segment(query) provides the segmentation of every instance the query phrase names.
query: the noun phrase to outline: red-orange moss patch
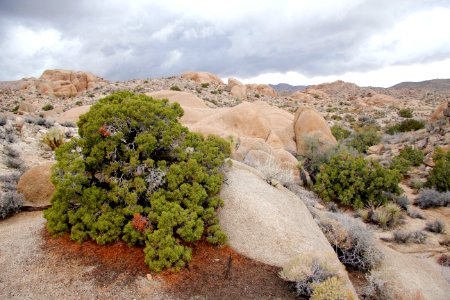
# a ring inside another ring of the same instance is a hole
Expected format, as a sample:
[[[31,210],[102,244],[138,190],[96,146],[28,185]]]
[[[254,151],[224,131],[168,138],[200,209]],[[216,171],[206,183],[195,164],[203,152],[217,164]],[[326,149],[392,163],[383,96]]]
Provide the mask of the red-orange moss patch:
[[[278,277],[278,268],[254,261],[239,254],[227,246],[218,248],[202,241],[193,245],[193,254],[192,259],[186,268],[177,273],[166,271],[159,274],[152,273],[152,280],[157,280],[163,283],[164,291],[178,299],[184,299],[199,296],[214,299],[238,299],[271,298],[294,299],[295,293],[289,284]],[[123,242],[101,246],[92,241],[86,241],[81,245],[71,240],[68,235],[60,237],[51,237],[45,230],[43,234],[44,240],[43,249],[49,254],[58,258],[62,262],[74,262],[83,264],[87,266],[96,266],[91,271],[84,275],[92,279],[100,286],[106,286],[112,282],[125,285],[134,282],[137,276],[145,276],[151,272],[145,264],[143,249],[138,247],[129,247]]]

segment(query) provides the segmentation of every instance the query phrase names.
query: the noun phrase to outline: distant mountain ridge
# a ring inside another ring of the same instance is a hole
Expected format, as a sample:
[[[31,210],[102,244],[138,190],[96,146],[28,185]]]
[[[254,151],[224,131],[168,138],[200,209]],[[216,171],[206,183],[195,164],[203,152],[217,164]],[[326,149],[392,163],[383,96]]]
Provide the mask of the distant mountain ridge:
[[[273,88],[278,94],[283,95],[288,95],[298,91],[302,91],[306,89],[309,86],[305,85],[292,85],[285,83],[280,83],[275,85],[273,84],[269,84],[269,86]]]

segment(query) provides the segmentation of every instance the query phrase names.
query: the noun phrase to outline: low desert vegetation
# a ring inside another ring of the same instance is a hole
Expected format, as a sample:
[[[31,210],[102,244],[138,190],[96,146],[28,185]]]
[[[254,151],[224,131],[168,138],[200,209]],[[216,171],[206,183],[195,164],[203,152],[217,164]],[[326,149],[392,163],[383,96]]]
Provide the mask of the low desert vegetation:
[[[426,242],[427,236],[423,231],[419,230],[417,231],[394,231],[393,236],[393,238],[395,242],[405,244],[411,242],[419,244],[423,244]]]
[[[298,296],[309,297],[312,299],[320,300],[331,299],[348,299],[348,292],[343,282],[339,277],[337,271],[320,259],[311,255],[304,254],[291,261],[280,273],[280,277],[292,282]]]
[[[181,91],[181,90],[178,86],[174,85],[175,86],[171,86],[170,89],[170,90],[175,91]]]
[[[348,143],[349,146],[354,148],[360,152],[361,153],[365,153],[369,147],[370,147],[377,144],[381,142],[381,137],[377,130],[377,129],[372,126],[368,126],[357,129],[355,132],[352,136],[350,141]]]
[[[54,150],[60,146],[64,143],[64,133],[59,129],[55,128],[51,128],[43,137],[41,141],[48,146],[53,150]]]
[[[15,191],[8,191],[6,192],[1,192],[0,197],[0,218],[3,219],[12,214],[19,212],[21,207],[23,206],[23,196]]]
[[[333,135],[336,139],[338,141],[343,140],[349,137],[351,133],[351,132],[342,126],[337,124],[335,124],[330,128]]]
[[[416,205],[423,209],[429,208],[446,206],[450,206],[450,192],[439,192],[435,190],[431,189],[422,189],[415,201]]]
[[[386,129],[386,133],[393,135],[394,134],[400,132],[416,131],[425,128],[425,122],[423,121],[418,120],[414,119],[405,119],[399,123],[388,127]]]
[[[47,111],[53,110],[54,108],[55,107],[51,104],[47,104],[43,106],[42,109],[42,110]]]
[[[192,253],[191,244],[203,238],[213,244],[222,245],[227,238],[219,226],[215,211],[223,202],[218,196],[223,179],[221,169],[225,159],[230,153],[230,143],[213,135],[203,139],[201,135],[190,132],[177,121],[184,114],[179,104],[122,91],[101,99],[89,112],[81,117],[78,123],[80,137],[65,143],[56,149],[56,164],[52,177],[56,190],[51,200],[52,206],[43,213],[48,222],[47,229],[53,235],[70,233],[70,238],[81,243],[89,238],[101,245],[121,240],[131,245],[144,245],[145,261],[151,270],[158,271],[165,269],[180,270],[190,261]]]
[[[436,146],[435,152],[433,158],[435,165],[428,176],[426,184],[428,187],[435,188],[436,190],[441,192],[450,191],[450,150],[446,153],[440,148]]]
[[[445,231],[445,225],[443,221],[439,220],[437,220],[430,222],[426,223],[425,230],[430,232],[439,233],[444,233]]]
[[[400,224],[403,218],[403,215],[401,207],[394,203],[391,202],[376,208],[372,207],[365,209],[357,211],[357,215],[366,223],[373,223],[385,229],[389,228],[393,228]]]
[[[3,116],[0,116],[0,126],[2,126],[6,125],[7,121],[7,118]]]
[[[398,115],[403,118],[412,118],[413,116],[413,112],[411,108],[403,108],[405,109],[401,109],[398,111]]]
[[[372,160],[367,160],[361,155],[354,155],[348,152],[341,152],[331,158],[330,161],[321,165],[320,169],[314,189],[325,202],[334,201],[347,206],[351,206],[356,209],[360,209],[366,206],[377,206],[386,203],[388,199],[384,192],[396,194],[400,194],[400,189],[398,185],[402,177],[398,171],[383,168],[380,164]]]

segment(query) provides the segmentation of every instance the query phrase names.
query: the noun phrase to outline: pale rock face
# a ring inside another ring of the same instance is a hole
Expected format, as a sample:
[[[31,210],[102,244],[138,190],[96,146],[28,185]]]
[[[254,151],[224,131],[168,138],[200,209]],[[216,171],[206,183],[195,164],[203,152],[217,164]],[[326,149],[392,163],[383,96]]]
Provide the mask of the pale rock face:
[[[231,89],[235,86],[243,86],[243,83],[242,83],[238,80],[234,78],[228,78],[228,88]]]
[[[315,99],[309,94],[304,93],[299,91],[295,92],[290,96],[293,99],[297,100],[302,103],[313,103]]]
[[[182,74],[181,77],[185,79],[189,79],[194,81],[199,84],[206,83],[220,85],[224,84],[222,80],[217,76],[211,73],[207,72],[198,72],[190,71]]]
[[[22,115],[27,114],[31,114],[36,112],[36,108],[30,103],[24,101],[19,104],[18,113],[18,114]]]
[[[247,90],[248,92],[252,92],[256,94],[264,95],[274,97],[278,96],[275,90],[269,86],[264,84],[247,84]]]
[[[18,183],[17,188],[18,192],[22,193],[25,197],[26,205],[37,206],[44,206],[50,204],[50,199],[52,196],[55,189],[53,185],[50,180],[51,174],[51,169],[54,163],[46,163],[34,167],[25,172],[21,177]]]
[[[304,154],[306,149],[306,144],[309,139],[317,139],[319,142],[319,151],[324,150],[331,146],[335,145],[337,142],[324,118],[316,111],[310,108],[300,107],[297,111],[294,118],[294,129],[297,148],[297,154]]]
[[[334,266],[354,294],[353,288],[343,266],[302,200],[285,188],[272,186],[266,183],[259,173],[252,168],[236,161],[232,161],[232,165],[225,174],[227,184],[223,185],[220,195],[224,202],[224,207],[219,209],[219,219],[221,227],[227,235],[229,245],[239,253],[256,260],[273,266],[284,267],[300,255],[308,254],[316,257],[328,265]]]
[[[375,154],[379,155],[384,149],[384,144],[376,144],[378,145],[374,145],[368,148],[367,151],[368,154]]]
[[[244,85],[236,85],[232,87],[230,91],[230,94],[241,100],[246,100],[247,98],[247,87]]]
[[[59,97],[65,96],[70,97],[75,96],[80,93],[89,89],[96,87],[100,83],[105,81],[89,72],[81,72],[66,70],[46,70],[39,79],[28,80],[22,84],[21,89],[32,90],[37,90],[43,94],[52,95]]]
[[[445,118],[445,117],[450,118],[450,100],[446,100],[448,101],[444,101],[441,105],[438,106],[431,116],[430,121],[436,121]]]
[[[64,112],[57,118],[59,123],[67,122],[71,122],[75,123],[79,121],[80,116],[86,113],[90,110],[91,105],[87,105],[83,106],[75,107]]]

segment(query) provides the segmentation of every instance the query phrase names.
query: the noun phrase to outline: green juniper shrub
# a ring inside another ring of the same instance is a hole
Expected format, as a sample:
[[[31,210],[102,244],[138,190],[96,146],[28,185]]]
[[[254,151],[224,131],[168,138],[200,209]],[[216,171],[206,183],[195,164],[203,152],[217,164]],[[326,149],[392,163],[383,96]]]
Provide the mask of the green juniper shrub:
[[[401,117],[406,118],[411,118],[413,117],[412,113],[412,109],[410,108],[403,108],[405,109],[401,109],[398,111],[398,115]]]
[[[53,108],[55,107],[51,104],[47,104],[43,106],[42,109],[42,110],[47,111],[55,109]]]
[[[400,132],[416,131],[424,128],[426,124],[422,121],[413,119],[407,119],[405,120],[404,120],[398,124],[397,124],[390,126],[386,129],[386,133],[391,134],[391,135]]]
[[[378,144],[381,140],[381,138],[376,129],[372,126],[367,126],[369,127],[364,127],[360,128],[354,133],[352,138],[349,143],[349,145],[357,150],[361,153],[365,153],[369,147]]]
[[[345,139],[350,136],[351,132],[343,127],[343,126],[335,124],[330,128],[333,135],[338,141]]]
[[[419,166],[422,164],[424,157],[424,156],[423,152],[418,149],[415,149],[409,146],[406,146],[406,147],[401,150],[400,149],[399,157],[403,158],[411,162],[413,166]]]
[[[446,154],[440,147],[436,147],[433,157],[435,164],[434,168],[430,171],[430,175],[428,177],[426,184],[429,187],[435,188],[438,191],[442,192],[446,191],[450,191],[450,150]]]
[[[399,156],[397,156],[393,158],[390,165],[390,169],[395,170],[396,170],[403,176],[405,176],[410,169],[412,165],[412,162],[407,159],[404,158]]]
[[[215,211],[223,202],[217,196],[223,180],[221,168],[225,159],[230,153],[229,143],[216,136],[203,137],[189,131],[177,121],[184,114],[178,103],[171,104],[166,100],[159,100],[125,91],[120,91],[98,101],[87,114],[81,116],[78,124],[80,137],[65,143],[56,149],[56,164],[51,177],[56,189],[51,201],[52,205],[44,214],[49,232],[54,235],[69,232],[72,239],[79,242],[92,239],[101,245],[121,240],[131,245],[144,245],[145,260],[151,270],[158,271],[167,268],[178,270],[190,261],[192,251],[189,245],[203,237],[212,244],[223,244],[226,237],[219,227]]]
[[[175,86],[171,86],[170,89],[170,90],[175,91],[181,91],[181,90],[178,86],[174,85]]]
[[[379,163],[372,160],[367,160],[361,155],[354,155],[348,152],[341,152],[330,159],[330,161],[321,165],[320,169],[314,189],[325,202],[332,201],[338,202],[344,205],[350,205],[357,209],[362,208],[367,205],[378,205],[383,204],[389,200],[383,191],[397,194],[401,191],[398,185],[402,177],[397,170],[384,169]]]

